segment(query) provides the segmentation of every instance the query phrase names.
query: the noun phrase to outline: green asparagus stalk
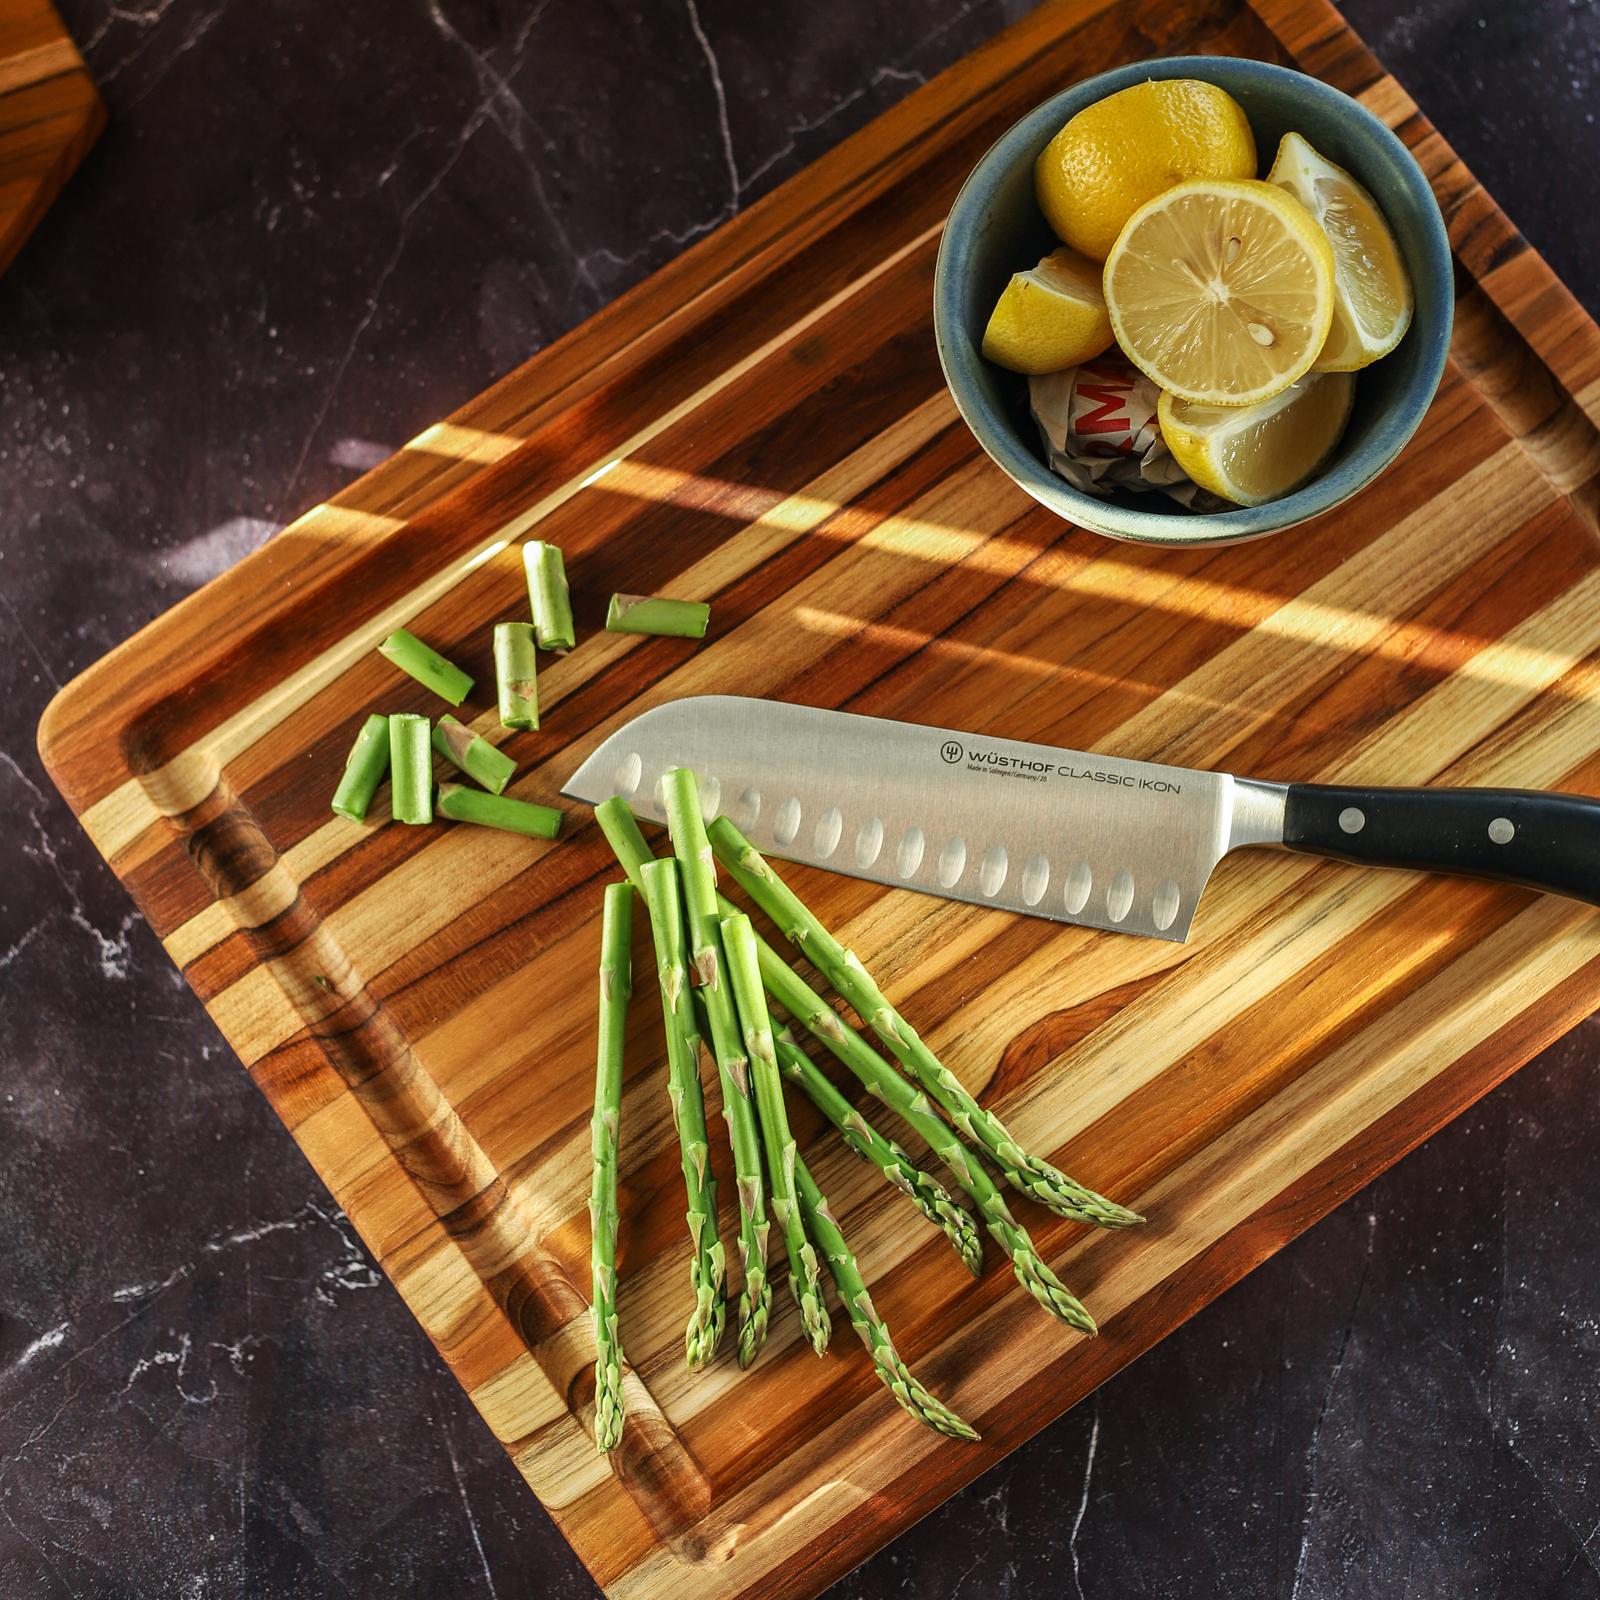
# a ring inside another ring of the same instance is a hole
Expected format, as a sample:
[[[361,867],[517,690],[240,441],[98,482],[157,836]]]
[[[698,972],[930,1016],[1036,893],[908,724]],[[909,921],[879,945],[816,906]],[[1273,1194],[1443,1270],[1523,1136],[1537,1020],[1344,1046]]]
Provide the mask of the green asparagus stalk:
[[[825,1352],[831,1331],[816,1252],[806,1233],[803,1214],[797,1203],[795,1185],[797,1146],[788,1124],[765,995],[761,985],[752,925],[741,912],[720,921],[729,979],[743,1030],[770,1181],[772,1212],[784,1236],[790,1267],[790,1283],[807,1337],[818,1356]]]
[[[459,706],[471,690],[474,679],[404,628],[392,633],[378,648],[379,652],[394,664],[450,703]]]
[[[980,1436],[971,1426],[930,1393],[907,1367],[896,1351],[888,1328],[875,1309],[855,1256],[803,1160],[795,1157],[795,1177],[798,1197],[808,1230],[818,1242],[848,1316],[871,1357],[878,1375],[897,1401],[913,1417],[938,1432],[957,1439],[976,1441]]]
[[[642,869],[654,856],[638,825],[637,821],[626,801],[619,797],[612,797],[594,808],[595,819],[628,879],[642,895],[643,890]],[[720,913],[728,916],[736,909],[719,898],[719,904],[728,907]]]
[[[997,1116],[980,1105],[897,1012],[852,951],[845,949],[787,886],[729,819],[718,817],[708,829],[717,856],[740,885],[874,1031],[912,1076],[944,1110],[958,1131],[989,1153],[1013,1187],[1064,1216],[1102,1227],[1122,1228],[1143,1222],[1143,1217],[1079,1184],[1042,1159],[1028,1154],[1015,1142]]]
[[[538,645],[548,651],[563,652],[575,646],[575,632],[562,552],[557,546],[541,541],[530,541],[523,546],[524,563]]]
[[[741,1368],[750,1366],[766,1339],[772,1293],[765,1263],[770,1224],[766,1212],[760,1136],[751,1095],[749,1067],[735,1004],[727,978],[718,918],[714,859],[705,830],[697,782],[692,771],[682,767],[666,774],[663,783],[667,821],[678,867],[687,916],[697,1003],[703,1010],[702,1037],[709,1037],[720,1080],[723,1112],[734,1162],[740,1210],[739,1242],[745,1280],[738,1305],[738,1358]]]
[[[686,1216],[694,1248],[690,1273],[696,1303],[686,1330],[686,1359],[691,1370],[703,1366],[714,1356],[725,1329],[725,1253],[717,1227],[716,1184],[710,1167],[709,1142],[698,1063],[700,1048],[684,955],[683,918],[676,861],[665,859],[645,864],[640,873],[652,927],[668,1053],[669,1089],[679,1140],[687,1200]]]
[[[390,757],[388,717],[378,714],[368,716],[347,757],[344,771],[331,802],[331,808],[335,813],[357,822],[364,821],[373,796],[389,769]]]
[[[595,1098],[591,1126],[593,1165],[590,1211],[591,1225],[592,1314],[596,1346],[595,1391],[595,1436],[598,1449],[607,1453],[619,1443],[623,1428],[622,1350],[617,1311],[615,1259],[618,1229],[617,1184],[620,1109],[627,1010],[632,991],[631,948],[633,889],[626,883],[608,885],[603,896]]]
[[[987,1228],[1005,1252],[1019,1281],[1048,1312],[1087,1335],[1098,1331],[1091,1315],[1044,1262],[1026,1229],[1017,1222],[983,1164],[934,1109],[927,1095],[899,1072],[805,982],[769,944],[757,938],[757,954],[762,982],[773,999],[828,1049],[873,1094],[904,1120],[942,1161],[975,1204]]]
[[[512,758],[448,713],[439,718],[433,729],[431,742],[435,750],[448,761],[495,795],[500,795],[516,770],[516,763]]]
[[[446,782],[439,785],[437,803],[438,814],[452,820],[496,828],[540,839],[555,839],[559,833],[564,814],[556,809],[502,795],[494,795],[461,784]]]
[[[701,639],[708,628],[710,606],[702,602],[618,593],[611,596],[605,627],[607,631]]]
[[[1050,1313],[1088,1335],[1098,1331],[1091,1315],[1046,1264],[1026,1229],[1014,1218],[1003,1196],[980,1161],[936,1112],[927,1095],[903,1076],[816,993],[766,940],[754,935],[761,980],[768,994],[840,1060],[870,1092],[901,1117],[943,1162],[976,1206],[986,1227],[1005,1252],[1021,1285]],[[616,797],[596,808],[596,818],[631,881],[637,882],[641,865],[650,859],[650,850],[627,803]],[[719,894],[719,908],[724,918],[735,914],[736,908]]]
[[[429,719],[418,714],[398,713],[387,718],[390,749],[392,815],[395,820],[412,824],[425,824],[433,821],[432,798],[432,763],[429,738]]]
[[[931,1176],[918,1168],[905,1151],[866,1120],[799,1046],[788,1027],[781,1027],[773,1035],[781,1074],[798,1085],[839,1132],[850,1149],[880,1170],[895,1187],[901,1190],[927,1219],[944,1232],[961,1260],[974,1277],[981,1275],[983,1262],[982,1241],[970,1214]]]
[[[502,726],[520,730],[538,729],[539,725],[537,680],[536,631],[532,623],[521,622],[500,622],[494,628],[493,649],[496,675],[498,712]]]

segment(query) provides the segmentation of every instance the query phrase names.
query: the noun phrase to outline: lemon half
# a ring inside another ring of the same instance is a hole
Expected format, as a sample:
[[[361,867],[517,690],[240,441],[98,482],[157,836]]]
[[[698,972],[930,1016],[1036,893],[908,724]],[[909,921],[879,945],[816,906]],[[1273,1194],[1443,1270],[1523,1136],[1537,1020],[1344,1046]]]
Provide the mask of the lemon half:
[[[1102,353],[1113,340],[1098,266],[1064,247],[1043,258],[1035,268],[1014,274],[996,305],[985,331],[982,348],[985,357],[1011,370],[1030,375],[1062,371]]]
[[[1351,371],[1367,365],[1394,350],[1410,323],[1413,307],[1411,283],[1394,237],[1372,196],[1346,171],[1324,158],[1301,136],[1291,132],[1282,139],[1268,179],[1296,197],[1321,226],[1332,244],[1335,268],[1335,310],[1327,343],[1315,362],[1316,370]]]
[[[1253,133],[1242,109],[1223,89],[1201,80],[1175,79],[1138,83],[1097,101],[1076,114],[1057,133],[1035,163],[1035,191],[1040,206],[1055,232],[1070,246],[1097,261],[1103,262],[1128,218],[1147,201],[1180,181],[1197,178],[1254,178],[1257,159]]]
[[[1260,181],[1201,180],[1179,184],[1142,206],[1125,225],[1105,263],[1104,292],[1116,339],[1130,359],[1163,389],[1189,400],[1227,406],[1255,405],[1289,386],[1309,370],[1327,338],[1334,310],[1333,253],[1328,239],[1306,208],[1280,187]]]
[[[1312,373],[1260,404],[1247,407],[1226,407],[1186,401],[1164,393],[1158,404],[1158,420],[1163,437],[1179,466],[1198,484],[1236,505],[1253,506],[1277,499],[1301,485],[1318,470],[1338,442],[1350,414],[1356,380],[1348,373]]]

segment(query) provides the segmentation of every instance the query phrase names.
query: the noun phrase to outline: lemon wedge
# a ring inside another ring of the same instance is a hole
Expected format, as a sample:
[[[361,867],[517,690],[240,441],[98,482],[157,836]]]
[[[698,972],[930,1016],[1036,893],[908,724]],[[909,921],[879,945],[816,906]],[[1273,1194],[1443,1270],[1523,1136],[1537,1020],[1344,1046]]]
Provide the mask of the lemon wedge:
[[[1321,371],[1354,371],[1393,351],[1409,326],[1414,302],[1409,278],[1395,238],[1371,195],[1348,173],[1319,154],[1302,136],[1291,132],[1282,138],[1268,180],[1298,198],[1328,235],[1334,253],[1335,309],[1327,343],[1314,364]]]
[[[1197,178],[1254,178],[1257,161],[1254,138],[1244,111],[1223,89],[1198,79],[1152,80],[1125,88],[1086,107],[1064,125],[1035,162],[1035,190],[1039,205],[1055,231],[1070,247],[1103,262],[1128,218],[1147,201],[1179,181]]]
[[[1199,180],[1178,184],[1141,207],[1126,223],[1105,264],[1104,291],[1115,337],[1128,357],[1161,388],[1189,400],[1227,406],[1255,405],[1288,387],[1308,371],[1326,342],[1334,309],[1333,253],[1327,237],[1303,205],[1283,189],[1261,181]]]
[[[1102,353],[1113,340],[1097,265],[1062,247],[1041,260],[1035,268],[1014,274],[998,301],[986,328],[981,349],[985,357],[1010,370],[1031,375],[1062,371]]]
[[[1158,421],[1165,442],[1180,467],[1200,486],[1237,505],[1252,506],[1278,499],[1300,486],[1318,470],[1339,440],[1348,419],[1356,380],[1348,373],[1311,373],[1260,404],[1244,407],[1193,403],[1164,392],[1158,403]]]

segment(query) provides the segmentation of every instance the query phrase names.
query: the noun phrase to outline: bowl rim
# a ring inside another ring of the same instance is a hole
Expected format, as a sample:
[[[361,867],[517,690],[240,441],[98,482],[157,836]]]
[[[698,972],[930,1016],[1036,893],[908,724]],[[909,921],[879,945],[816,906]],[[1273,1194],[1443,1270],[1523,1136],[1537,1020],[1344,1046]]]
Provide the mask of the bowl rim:
[[[961,417],[987,454],[1025,491],[1062,518],[1110,537],[1146,544],[1187,547],[1236,543],[1282,531],[1341,504],[1384,472],[1414,434],[1433,399],[1444,373],[1454,312],[1453,266],[1448,236],[1435,193],[1413,154],[1392,130],[1360,102],[1309,73],[1248,57],[1187,55],[1148,58],[1100,73],[1067,86],[1023,115],[996,139],[968,174],[949,209],[936,258],[934,278],[934,337],[944,380]],[[1327,108],[1359,125],[1364,136],[1387,152],[1411,212],[1420,220],[1420,265],[1436,293],[1438,311],[1425,328],[1415,316],[1406,337],[1424,342],[1406,402],[1389,416],[1365,451],[1275,502],[1212,513],[1138,510],[1082,493],[1047,468],[1009,425],[994,429],[963,393],[957,374],[962,359],[972,366],[983,359],[964,330],[957,261],[964,247],[955,243],[950,223],[1020,159],[1020,150],[1033,144],[1043,128],[1106,95],[1139,82],[1177,77],[1205,78],[1226,89],[1228,76],[1291,83]]]

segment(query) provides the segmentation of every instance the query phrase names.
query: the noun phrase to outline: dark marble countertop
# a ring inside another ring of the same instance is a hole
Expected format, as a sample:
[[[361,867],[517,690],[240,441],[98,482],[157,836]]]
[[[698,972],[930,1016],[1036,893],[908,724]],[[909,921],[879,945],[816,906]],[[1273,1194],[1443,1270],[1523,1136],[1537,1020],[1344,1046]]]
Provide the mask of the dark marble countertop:
[[[53,688],[294,517],[1012,19],[1020,0],[737,5],[733,0],[351,0],[59,0],[111,107],[111,127],[0,286],[0,1153],[0,1596],[589,1596],[595,1590],[41,774],[32,731]],[[1205,1600],[1600,1596],[1600,1029],[1591,1021],[836,1589],[836,1600],[1171,1596]],[[1582,1],[1350,0],[1350,17],[1591,311],[1600,309],[1600,6]]]

